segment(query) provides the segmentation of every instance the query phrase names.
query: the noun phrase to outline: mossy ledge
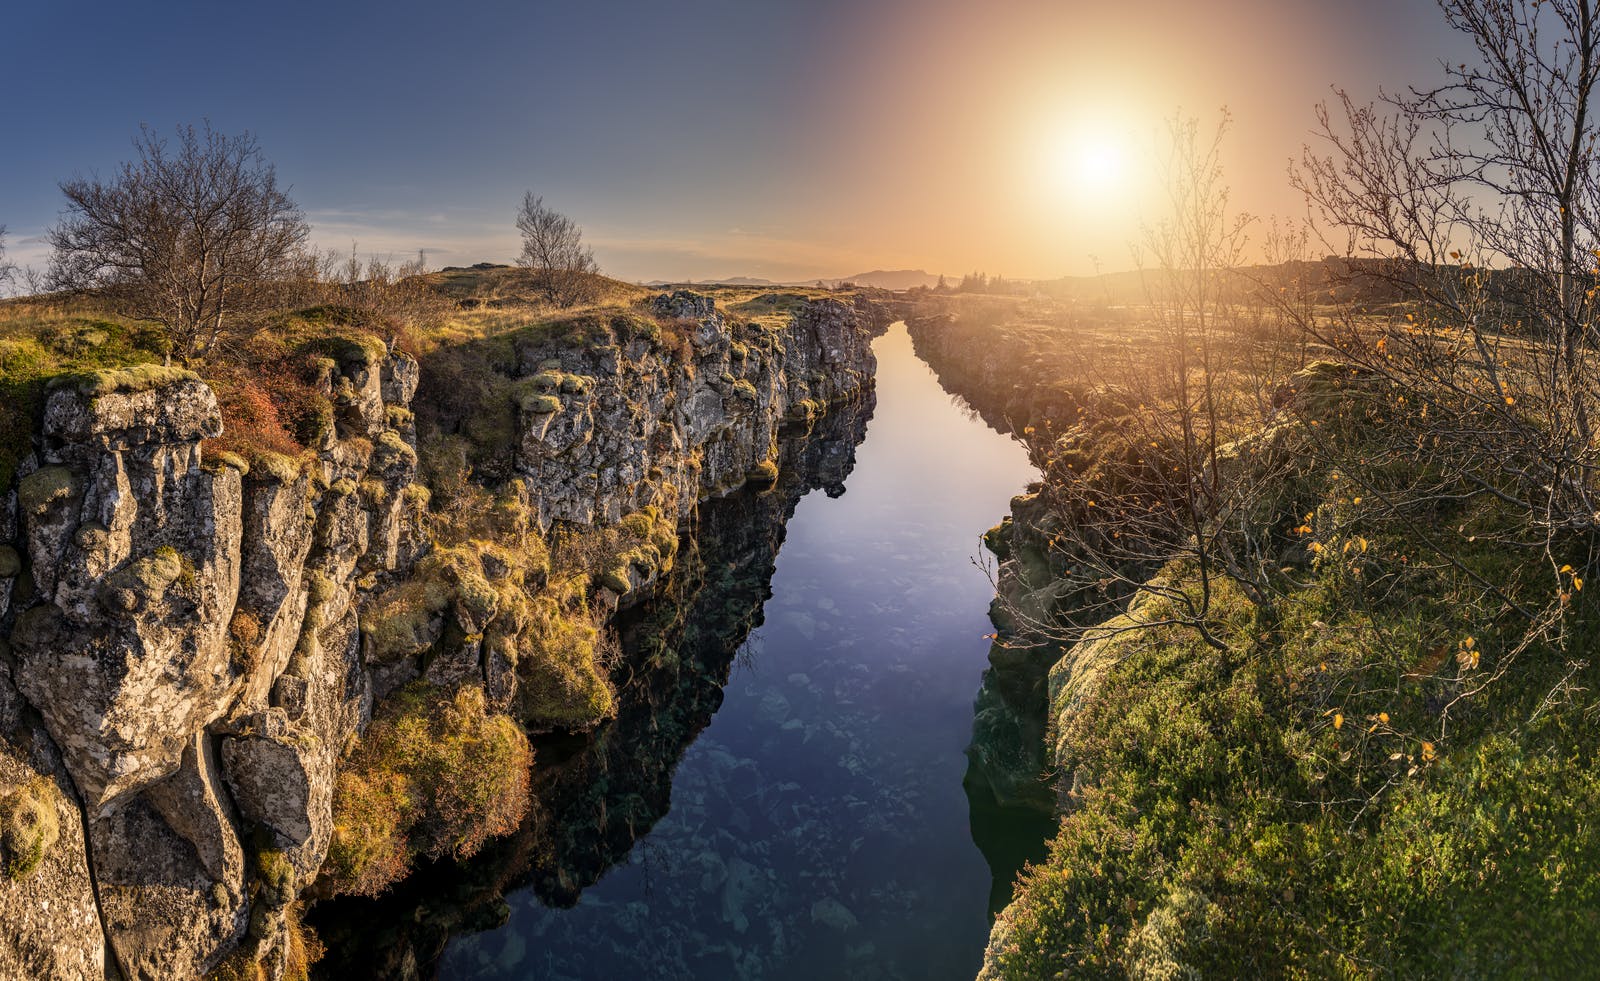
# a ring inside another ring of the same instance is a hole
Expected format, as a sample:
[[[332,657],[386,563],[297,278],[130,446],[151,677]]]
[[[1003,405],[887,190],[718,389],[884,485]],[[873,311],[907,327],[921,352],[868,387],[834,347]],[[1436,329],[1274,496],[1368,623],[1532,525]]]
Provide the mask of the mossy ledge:
[[[105,369],[71,372],[52,377],[47,384],[51,390],[71,388],[86,396],[97,397],[113,394],[128,394],[147,391],[186,381],[200,381],[200,376],[190,369],[152,364],[141,364],[119,369]]]

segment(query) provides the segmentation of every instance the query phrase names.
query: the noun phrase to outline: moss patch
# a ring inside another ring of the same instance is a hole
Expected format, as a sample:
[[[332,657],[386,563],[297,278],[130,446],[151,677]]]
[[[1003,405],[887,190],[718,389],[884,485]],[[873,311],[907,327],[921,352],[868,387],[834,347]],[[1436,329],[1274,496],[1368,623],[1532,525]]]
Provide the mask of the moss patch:
[[[0,796],[0,857],[5,873],[13,879],[22,879],[33,872],[59,838],[60,831],[58,811],[59,791],[49,777],[39,776]]]
[[[22,479],[18,484],[19,504],[24,513],[37,516],[43,514],[56,503],[71,499],[78,491],[78,482],[76,476],[69,468],[62,466],[46,466]]]
[[[195,372],[183,368],[153,364],[139,364],[124,368],[77,371],[55,376],[48,383],[49,389],[72,388],[85,396],[96,397],[119,393],[136,393],[188,381],[198,381],[199,377]]]

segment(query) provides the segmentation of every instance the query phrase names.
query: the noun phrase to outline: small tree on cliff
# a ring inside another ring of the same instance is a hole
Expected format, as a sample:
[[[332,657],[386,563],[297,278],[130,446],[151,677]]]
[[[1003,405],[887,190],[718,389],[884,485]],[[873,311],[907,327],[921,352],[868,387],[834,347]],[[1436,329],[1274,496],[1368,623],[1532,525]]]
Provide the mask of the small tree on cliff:
[[[179,127],[172,142],[145,127],[134,141],[136,159],[122,164],[111,179],[75,177],[59,185],[67,200],[66,212],[49,234],[53,250],[50,282],[55,288],[100,290],[128,314],[160,323],[168,336],[168,357],[186,361],[211,355],[226,336],[248,330],[279,298],[279,286],[298,271],[308,227],[296,205],[278,185],[273,166],[265,160],[253,135],[224,136],[205,125]]]
[[[595,291],[594,277],[599,271],[591,249],[583,243],[581,229],[572,219],[544,205],[542,198],[526,192],[515,222],[524,240],[519,262],[534,274],[535,284],[546,299],[559,306],[567,307],[592,299]]]

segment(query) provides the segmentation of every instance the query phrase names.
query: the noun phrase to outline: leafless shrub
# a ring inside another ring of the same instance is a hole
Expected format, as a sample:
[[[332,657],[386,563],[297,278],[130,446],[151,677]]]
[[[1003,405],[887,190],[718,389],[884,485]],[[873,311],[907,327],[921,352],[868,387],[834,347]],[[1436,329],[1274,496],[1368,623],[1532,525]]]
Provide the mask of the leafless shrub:
[[[184,361],[207,356],[227,334],[248,332],[280,302],[282,285],[295,277],[308,227],[251,134],[225,136],[204,125],[179,127],[173,143],[145,128],[134,142],[136,159],[122,164],[111,179],[75,177],[60,184],[68,209],[48,235],[53,248],[51,283],[56,288],[101,291],[129,315],[161,323],[169,342],[169,357]]]
[[[516,218],[516,224],[523,238],[523,248],[518,262],[534,273],[536,286],[549,301],[559,306],[568,307],[592,300],[595,292],[598,267],[591,249],[583,243],[581,229],[573,220],[544,205],[541,197],[535,197],[531,191],[526,193]]]

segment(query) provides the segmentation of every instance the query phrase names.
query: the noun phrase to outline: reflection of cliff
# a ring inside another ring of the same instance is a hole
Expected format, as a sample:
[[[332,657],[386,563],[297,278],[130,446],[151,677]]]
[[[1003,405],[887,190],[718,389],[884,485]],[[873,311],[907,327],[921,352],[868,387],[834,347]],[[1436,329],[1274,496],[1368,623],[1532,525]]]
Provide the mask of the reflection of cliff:
[[[1011,516],[985,538],[999,560],[996,583],[1000,596],[990,608],[996,635],[976,698],[964,785],[968,795],[973,838],[989,865],[994,880],[990,898],[991,916],[1009,903],[1015,878],[1025,861],[1041,861],[1055,829],[1054,796],[1044,758],[1048,670],[1062,654],[1058,643],[1027,635],[1007,610],[1022,610],[1034,621],[1049,622],[1058,601],[1046,526],[1049,513],[1037,492],[1014,497]],[[1018,438],[1031,427],[1052,419],[1074,418],[1075,408],[1060,381],[1069,371],[1024,372],[1019,366],[1054,362],[1058,339],[1050,332],[1023,327],[1000,328],[981,319],[934,315],[906,319],[916,353],[933,369],[943,389],[965,401],[993,430]]]
[[[327,978],[428,976],[450,936],[494,927],[506,918],[505,891],[527,885],[546,905],[568,906],[628,853],[670,808],[673,773],[681,757],[720,706],[732,664],[751,632],[759,625],[788,520],[804,493],[821,488],[831,497],[842,493],[874,406],[870,389],[861,401],[838,405],[819,419],[811,433],[788,433],[780,441],[780,477],[775,487],[761,494],[749,489],[702,504],[677,566],[658,598],[634,610],[621,625],[625,663],[615,670],[620,701],[616,718],[589,735],[537,744],[532,809],[518,834],[492,845],[469,864],[423,869],[380,900],[345,899],[317,906],[310,917],[330,951],[316,973]]]

